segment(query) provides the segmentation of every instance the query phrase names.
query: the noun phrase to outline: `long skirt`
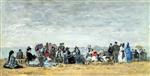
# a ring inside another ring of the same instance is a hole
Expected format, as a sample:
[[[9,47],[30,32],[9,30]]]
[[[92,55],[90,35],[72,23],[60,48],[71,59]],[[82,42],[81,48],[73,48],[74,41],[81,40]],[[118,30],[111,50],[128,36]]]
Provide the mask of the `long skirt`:
[[[4,68],[13,69],[17,69],[22,68],[24,67],[18,64],[13,67],[9,66],[8,64],[4,64],[3,66]]]
[[[97,61],[97,57],[96,56],[92,56],[92,61]]]
[[[123,52],[120,51],[118,57],[118,62],[126,62],[126,58],[127,57],[123,56]]]

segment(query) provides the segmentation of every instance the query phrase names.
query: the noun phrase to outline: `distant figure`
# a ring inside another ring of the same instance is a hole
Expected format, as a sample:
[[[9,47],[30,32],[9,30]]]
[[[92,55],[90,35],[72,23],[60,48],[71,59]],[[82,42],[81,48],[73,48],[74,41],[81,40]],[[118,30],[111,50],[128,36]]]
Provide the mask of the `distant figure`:
[[[97,60],[101,62],[102,62],[101,59],[100,53],[98,53],[97,56]]]
[[[69,47],[66,47],[64,54],[63,52],[64,58],[64,64],[67,64],[68,62],[68,58],[67,58],[69,50]]]
[[[63,63],[63,50],[62,52],[60,48],[58,48],[58,49],[55,56],[56,56],[55,59],[57,63]]]
[[[75,46],[74,51],[75,52],[80,55],[80,52],[79,47]]]
[[[109,56],[112,56],[113,51],[113,47],[111,42],[108,49],[108,52]]]
[[[142,49],[140,53],[140,60],[142,61],[146,60],[146,56],[147,58],[146,54],[147,55],[145,51],[145,49]]]
[[[135,61],[139,61],[139,54],[136,49],[134,52],[134,59]]]
[[[75,55],[75,59],[77,64],[81,62],[80,53],[80,51],[78,47],[76,46],[75,45],[74,51]]]
[[[86,60],[88,57],[92,57],[91,54],[92,52],[88,51],[86,55]]]
[[[121,44],[119,53],[118,57],[118,61],[121,62],[126,62],[125,49],[124,43],[122,44]]]
[[[86,59],[85,59],[83,55],[81,55],[79,47],[75,46],[74,51],[75,55],[74,56],[77,64],[85,64]]]
[[[23,66],[19,65],[15,57],[14,56],[14,51],[12,49],[9,53],[9,56],[7,62],[5,63],[3,67],[6,68],[12,69],[19,68],[23,68]]]
[[[19,50],[16,57],[18,59],[23,59],[23,53],[21,49],[19,49]]]
[[[143,50],[144,52],[144,59],[146,62],[147,58],[147,53],[145,49]]]
[[[132,61],[132,53],[129,43],[127,43],[127,45],[125,49],[126,58],[128,63]]]
[[[44,50],[44,55],[45,57],[49,57],[50,54],[49,53],[47,49],[45,52]]]
[[[88,52],[91,52],[92,50],[91,45],[89,45],[88,48]]]
[[[116,41],[115,44],[113,46],[113,53],[114,63],[117,63],[118,61],[118,56],[120,48],[120,47],[117,43]]]
[[[64,43],[60,43],[60,46],[59,44],[58,48],[61,52],[62,50],[64,54],[65,51],[65,48]]]
[[[92,62],[92,52],[88,52],[86,56],[86,61],[88,64]]]
[[[44,49],[43,48],[39,49],[37,52],[36,50],[38,61],[39,59],[39,66],[42,67],[44,66],[44,60],[45,58],[44,53]]]
[[[47,57],[45,61],[44,62],[44,66],[42,67],[53,67],[57,65],[58,64],[54,62],[50,59],[52,58]]]
[[[135,52],[134,48],[133,50],[132,48],[132,60],[135,60],[134,56]]]
[[[93,50],[92,53],[92,61],[98,61],[97,56],[97,51]]]
[[[111,42],[108,49],[108,54],[111,59],[112,59],[113,53],[113,47]]]
[[[50,58],[54,61],[56,53],[56,47],[52,46],[50,54]]]

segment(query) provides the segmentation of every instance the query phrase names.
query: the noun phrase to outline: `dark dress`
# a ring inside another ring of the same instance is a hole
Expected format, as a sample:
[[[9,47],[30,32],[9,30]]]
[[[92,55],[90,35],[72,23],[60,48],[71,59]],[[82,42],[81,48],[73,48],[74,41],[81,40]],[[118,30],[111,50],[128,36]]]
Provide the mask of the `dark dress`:
[[[75,58],[73,56],[69,55],[68,56],[68,64],[75,64]]]
[[[135,51],[134,56],[135,59],[139,59],[139,54],[140,53],[136,52]]]
[[[112,56],[113,50],[112,46],[109,46],[108,51],[109,56]]]
[[[37,57],[34,55],[33,55],[29,52],[26,53],[27,59],[28,62],[33,60]]]
[[[63,61],[63,53],[61,51],[57,51],[56,54],[56,58],[55,58],[57,63],[62,63]]]
[[[70,53],[72,52],[68,51],[68,57],[67,55],[68,60],[68,64],[75,64],[75,57]]]

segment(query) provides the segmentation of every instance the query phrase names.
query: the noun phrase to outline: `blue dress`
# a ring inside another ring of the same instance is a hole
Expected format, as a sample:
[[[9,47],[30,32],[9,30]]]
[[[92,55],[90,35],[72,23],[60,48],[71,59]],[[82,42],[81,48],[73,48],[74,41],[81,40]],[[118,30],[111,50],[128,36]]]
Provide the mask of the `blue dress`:
[[[126,59],[127,57],[127,62],[131,62],[132,60],[132,52],[130,47],[126,47],[125,51]]]
[[[20,66],[17,61],[15,57],[12,55],[10,56],[10,60],[7,61],[7,63],[5,63],[3,67],[6,68],[14,69],[17,68],[23,68],[23,66]]]

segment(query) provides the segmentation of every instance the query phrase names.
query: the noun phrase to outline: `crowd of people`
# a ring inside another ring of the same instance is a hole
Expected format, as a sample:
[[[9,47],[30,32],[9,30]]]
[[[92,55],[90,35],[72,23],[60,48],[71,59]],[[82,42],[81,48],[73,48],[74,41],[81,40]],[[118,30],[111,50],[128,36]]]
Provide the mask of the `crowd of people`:
[[[87,52],[86,56],[80,52],[85,50],[81,50],[79,47],[75,46],[73,52],[72,50],[71,52],[69,47],[65,47],[64,43],[60,43],[60,45],[58,46],[55,44],[50,43],[46,43],[46,45],[41,44],[37,44],[34,49],[29,46],[28,46],[26,50],[26,54],[25,57],[21,49],[19,49],[18,53],[17,53],[15,58],[14,54],[14,52],[12,49],[9,53],[9,56],[6,63],[4,65],[5,68],[22,68],[24,67],[20,65],[17,60],[20,59],[25,59],[25,64],[26,62],[27,66],[32,66],[47,67],[51,67],[56,66],[61,63],[66,64],[88,64],[93,62],[97,62],[116,63],[123,63],[121,62],[129,63],[133,61],[147,60],[146,59],[146,54],[145,50],[140,49],[140,51],[137,51],[137,49],[131,49],[130,45],[128,42],[127,44],[121,43],[119,46],[117,42],[113,43],[115,44],[110,43],[108,50],[104,52],[103,51],[99,51],[92,48],[91,46],[87,47]],[[35,54],[32,53],[33,50],[37,53]]]

